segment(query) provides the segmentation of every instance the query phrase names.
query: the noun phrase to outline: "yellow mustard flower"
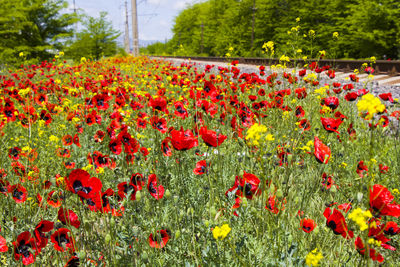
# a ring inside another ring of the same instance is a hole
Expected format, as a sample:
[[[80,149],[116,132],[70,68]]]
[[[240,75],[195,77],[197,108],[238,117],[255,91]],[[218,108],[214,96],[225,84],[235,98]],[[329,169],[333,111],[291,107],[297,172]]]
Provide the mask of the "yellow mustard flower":
[[[322,253],[320,252],[318,252],[317,248],[307,254],[306,259],[306,265],[311,266],[318,266],[320,261],[323,257]]]
[[[213,229],[212,234],[213,232],[213,237],[217,240],[222,240],[228,235],[231,230],[230,226],[227,224],[225,224],[221,226],[222,227],[217,226]]]
[[[359,226],[361,231],[364,231],[368,229],[368,227],[367,220],[373,216],[369,210],[365,211],[364,211],[360,208],[358,208],[354,210],[349,214],[348,218],[352,220]]]

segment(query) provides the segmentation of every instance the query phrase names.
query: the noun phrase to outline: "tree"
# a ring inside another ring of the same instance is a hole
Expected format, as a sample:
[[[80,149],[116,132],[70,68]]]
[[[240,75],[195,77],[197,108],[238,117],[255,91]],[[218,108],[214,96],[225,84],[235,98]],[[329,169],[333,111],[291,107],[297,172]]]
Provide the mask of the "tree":
[[[97,60],[104,56],[111,56],[117,53],[117,44],[116,39],[120,34],[119,32],[113,29],[111,22],[106,20],[107,12],[100,12],[100,16],[96,18],[88,16],[84,16],[83,24],[84,28],[81,32],[77,33],[76,39],[66,51],[66,55],[78,61],[81,57],[93,58],[91,59]]]
[[[63,43],[67,38],[72,36],[72,28],[70,27],[76,20],[74,14],[60,14],[60,11],[68,5],[65,0],[23,0],[19,1],[9,0],[1,0],[0,11],[0,63],[18,64],[21,59],[17,55],[23,51],[24,58],[33,63],[47,59],[51,57],[59,50],[63,48]]]

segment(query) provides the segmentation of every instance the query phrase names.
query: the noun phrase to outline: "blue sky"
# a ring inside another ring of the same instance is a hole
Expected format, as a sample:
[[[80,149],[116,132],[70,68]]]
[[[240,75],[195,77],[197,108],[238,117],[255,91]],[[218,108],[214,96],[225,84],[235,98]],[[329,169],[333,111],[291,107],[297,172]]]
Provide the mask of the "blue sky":
[[[164,41],[171,38],[172,34],[171,30],[173,25],[174,18],[188,5],[200,2],[203,0],[137,0],[138,13],[139,35],[139,40],[155,40]],[[82,9],[87,14],[94,17],[98,17],[100,11],[108,11],[108,20],[112,21],[114,29],[119,30],[122,34],[120,39],[122,39],[124,33],[125,17],[125,0],[75,0],[76,7]],[[129,20],[129,30],[131,36],[131,19],[130,15],[131,5],[131,0],[128,0]],[[66,0],[69,4],[69,9],[73,12],[73,0]]]

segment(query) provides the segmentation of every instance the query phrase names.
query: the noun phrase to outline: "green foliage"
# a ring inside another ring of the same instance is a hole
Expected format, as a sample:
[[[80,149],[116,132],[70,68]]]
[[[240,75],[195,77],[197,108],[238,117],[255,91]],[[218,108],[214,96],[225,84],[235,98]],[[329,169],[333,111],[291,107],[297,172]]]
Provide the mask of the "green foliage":
[[[0,65],[9,64],[13,65],[21,63],[24,59],[26,63],[32,63],[47,59],[53,56],[56,52],[62,48],[62,43],[73,34],[70,27],[76,20],[73,14],[60,14],[60,11],[67,6],[67,2],[63,0],[23,0],[19,1],[7,0],[2,0],[0,8]],[[17,56],[23,51],[24,57]]]
[[[285,55],[300,56],[294,51],[301,49],[306,56],[315,57],[320,50],[325,50],[330,58],[364,58],[372,56],[379,58],[398,58],[400,54],[400,3],[396,0],[313,0],[309,1],[297,0],[210,0],[190,6],[181,12],[175,19],[173,30],[174,36],[164,47],[158,46],[158,50],[150,49],[148,53],[169,54],[177,54],[181,44],[189,55],[196,55],[225,56],[231,46],[236,56],[262,56],[261,46],[268,41],[274,41],[277,45],[275,56]],[[292,27],[299,26],[298,31],[289,33]],[[339,38],[331,38],[334,32],[339,32]],[[252,46],[253,22],[254,14],[254,40]],[[315,31],[315,37],[308,34],[310,30]],[[297,18],[301,18],[299,22],[295,22]]]
[[[85,57],[97,60],[104,56],[109,56],[117,54],[117,46],[116,39],[120,33],[112,28],[112,23],[106,20],[107,12],[101,12],[98,18],[91,17],[89,16],[85,16],[82,23],[85,28],[81,32],[77,33],[76,39],[70,46],[66,51],[66,56],[73,58],[74,60],[78,60],[82,57]]]

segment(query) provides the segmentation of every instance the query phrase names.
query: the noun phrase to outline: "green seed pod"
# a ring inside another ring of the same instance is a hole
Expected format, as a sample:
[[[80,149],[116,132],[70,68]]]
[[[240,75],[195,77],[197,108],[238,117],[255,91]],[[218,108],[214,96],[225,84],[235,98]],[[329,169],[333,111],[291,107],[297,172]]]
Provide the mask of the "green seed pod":
[[[110,225],[112,228],[115,227],[115,220],[113,216],[110,220]]]
[[[208,220],[204,220],[204,224],[208,229],[209,225],[209,221]]]
[[[86,255],[86,252],[82,250],[83,251],[79,251],[78,254],[77,254],[80,259],[85,259]]]
[[[336,193],[337,192],[337,188],[334,186],[333,185],[330,189],[330,190],[332,193]]]
[[[145,252],[144,251],[141,255],[141,258],[144,263],[147,263],[148,261],[148,254]]]

